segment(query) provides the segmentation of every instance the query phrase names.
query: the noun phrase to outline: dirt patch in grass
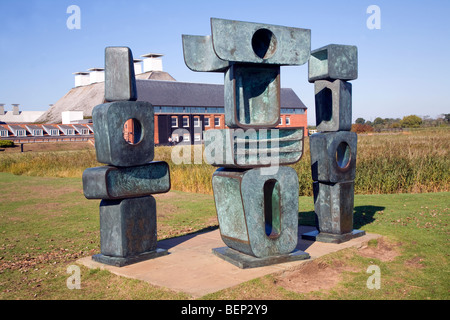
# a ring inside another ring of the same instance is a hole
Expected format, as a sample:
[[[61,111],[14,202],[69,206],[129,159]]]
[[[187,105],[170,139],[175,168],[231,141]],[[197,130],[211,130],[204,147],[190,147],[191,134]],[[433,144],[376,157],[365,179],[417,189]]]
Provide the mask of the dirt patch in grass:
[[[25,185],[21,186],[20,191],[16,193],[8,191],[9,193],[5,202],[17,202],[22,201],[25,199],[41,199],[43,200],[48,199],[52,199],[72,193],[77,192],[82,193],[82,189],[77,186],[56,186],[45,184],[45,180],[40,180],[44,182],[39,185],[35,184]]]
[[[413,258],[405,261],[405,265],[409,267],[416,268],[424,268],[424,265],[421,263],[425,260],[422,258],[417,256]]]
[[[344,277],[345,272],[357,272],[362,271],[356,267],[346,263],[346,258],[342,257],[328,261],[320,259],[310,261],[300,265],[296,268],[285,271],[275,276],[275,283],[287,290],[303,294],[318,291],[327,291],[335,287]],[[378,259],[384,262],[393,261],[396,257],[400,255],[400,249],[401,243],[392,243],[383,238],[377,239],[376,243],[371,243],[358,249],[356,252],[363,257]],[[411,264],[415,263],[419,264],[421,259],[411,259]],[[347,253],[353,255],[354,251]]]
[[[355,272],[360,271],[354,267],[349,266],[340,261],[336,260],[331,263],[327,263],[323,261],[314,260],[300,265],[300,266],[282,273],[275,277],[275,283],[290,291],[301,293],[307,293],[322,290],[328,290],[336,286],[343,277],[343,272]]]
[[[47,265],[54,264],[71,261],[75,261],[77,259],[85,256],[94,254],[95,253],[94,249],[88,252],[85,251],[71,252],[67,249],[62,248],[50,252],[46,252],[38,255],[33,255],[28,253],[21,255],[14,255],[11,260],[4,261],[6,260],[1,259],[0,264],[0,275],[5,270],[21,270],[22,272],[26,272],[35,268],[39,265]]]
[[[358,252],[361,256],[369,258],[373,258],[378,259],[384,262],[393,261],[396,257],[400,255],[399,248],[402,245],[399,243],[389,243],[386,239],[382,237],[377,240],[376,246],[370,245],[364,246],[359,249]]]
[[[166,192],[168,193],[163,193],[151,195],[157,200],[160,199],[169,199],[176,198],[178,196],[177,193],[173,192]]]
[[[41,203],[29,205],[25,205],[20,208],[20,212],[32,214],[45,215],[43,216],[53,217],[60,216],[62,215],[61,211],[64,207],[62,203],[48,202],[46,203]]]

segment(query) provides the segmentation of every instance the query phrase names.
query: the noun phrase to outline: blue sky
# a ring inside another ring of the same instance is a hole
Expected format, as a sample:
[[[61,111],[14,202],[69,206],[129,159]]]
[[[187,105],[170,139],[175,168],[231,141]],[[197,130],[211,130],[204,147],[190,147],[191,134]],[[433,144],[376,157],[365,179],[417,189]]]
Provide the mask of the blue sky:
[[[164,69],[178,81],[210,83],[224,83],[222,74],[191,72],[184,63],[181,41],[181,34],[209,35],[211,17],[312,29],[312,50],[331,43],[357,45],[359,58],[359,78],[353,81],[353,120],[359,117],[372,121],[375,117],[394,118],[412,114],[435,117],[443,113],[450,113],[450,0],[408,1],[352,0],[348,1],[232,0],[153,1],[149,0],[121,1],[81,0],[0,0],[0,103],[5,103],[8,111],[13,103],[19,103],[22,110],[45,110],[68,92],[74,85],[74,72],[104,66],[104,47],[109,46],[129,46],[136,58],[148,52],[162,53]],[[308,124],[315,124],[314,99],[314,85],[307,82],[307,65],[281,68],[281,86],[292,88],[308,107]],[[69,5],[78,5],[81,11],[81,29],[68,30],[66,22],[70,15],[66,12]],[[369,29],[365,23],[371,15],[365,12],[370,5],[378,5],[381,15],[381,29]]]

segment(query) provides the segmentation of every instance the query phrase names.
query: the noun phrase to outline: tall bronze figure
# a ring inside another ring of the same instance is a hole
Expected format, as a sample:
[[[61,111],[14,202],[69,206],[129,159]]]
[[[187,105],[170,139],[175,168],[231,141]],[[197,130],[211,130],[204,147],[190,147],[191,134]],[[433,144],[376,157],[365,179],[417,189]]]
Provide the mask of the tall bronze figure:
[[[86,169],[83,174],[83,186],[84,194],[87,199],[102,199],[100,206],[100,237],[101,253],[93,256],[96,261],[120,267],[167,254],[167,251],[157,248],[156,200],[151,194],[164,193],[170,191],[170,176],[169,167],[166,162],[158,161],[153,162],[154,154],[154,110],[150,103],[137,101],[137,95],[132,53],[128,47],[108,47],[105,51],[105,100],[110,102],[95,107],[93,111],[93,121],[96,153],[98,162],[107,164],[107,166]]]
[[[218,168],[211,179],[222,240],[228,246],[212,250],[215,254],[242,268],[255,267],[276,263],[310,258],[308,254],[296,249],[298,238],[298,205],[299,185],[297,172],[287,165],[299,161],[303,153],[304,128],[276,129],[280,118],[280,65],[305,65],[310,55],[310,30],[212,18],[211,22],[212,36],[183,35],[183,46],[186,65],[193,71],[224,73],[224,91],[225,123],[229,129],[205,131],[204,136],[206,161]]]

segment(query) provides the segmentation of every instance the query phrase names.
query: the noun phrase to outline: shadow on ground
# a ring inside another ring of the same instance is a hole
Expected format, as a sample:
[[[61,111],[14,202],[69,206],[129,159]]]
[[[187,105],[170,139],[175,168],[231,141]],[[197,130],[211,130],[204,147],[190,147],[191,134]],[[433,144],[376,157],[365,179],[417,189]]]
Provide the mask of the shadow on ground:
[[[386,207],[367,205],[369,206],[360,206],[354,207],[354,228],[359,229],[365,225],[369,224],[375,221],[374,215],[378,212],[383,211]],[[299,224],[309,226],[316,226],[316,221],[317,217],[314,211],[307,211],[303,212],[299,212]]]

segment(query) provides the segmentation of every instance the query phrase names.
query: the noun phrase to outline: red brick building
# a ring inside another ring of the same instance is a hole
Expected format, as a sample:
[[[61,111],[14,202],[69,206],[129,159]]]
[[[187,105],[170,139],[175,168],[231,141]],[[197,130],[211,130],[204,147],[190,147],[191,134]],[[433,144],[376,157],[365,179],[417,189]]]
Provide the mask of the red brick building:
[[[191,83],[172,81],[137,80],[138,100],[151,102],[155,111],[155,144],[167,144],[175,131],[174,141],[199,142],[202,138],[201,132],[212,129],[225,129],[224,98],[224,85]],[[307,108],[292,89],[282,88],[280,98],[281,116],[278,128],[304,127],[307,136]],[[184,129],[182,137],[177,136],[177,132],[182,132],[178,129]]]
[[[196,83],[180,82],[161,70],[141,73],[136,75],[136,81],[138,100],[150,102],[154,107],[155,116],[154,121],[154,130],[155,144],[164,145],[169,144],[169,138],[174,134],[175,142],[202,142],[202,132],[206,130],[226,128],[225,124],[224,103],[224,85]],[[73,124],[61,125],[61,112],[76,110],[83,111],[84,116],[88,118],[92,115],[92,111],[95,106],[104,103],[104,82],[95,82],[79,84],[68,92],[37,120],[41,123],[35,129],[27,128],[25,124],[18,124],[22,129],[15,130],[10,124],[0,124],[0,138],[13,140],[19,143],[53,141],[78,141],[93,140],[93,124]],[[304,127],[307,136],[307,108],[293,90],[288,88],[282,88],[280,96],[281,112],[279,128]],[[133,134],[133,128],[129,127],[124,131]],[[127,136],[124,138],[130,140],[132,136]]]

